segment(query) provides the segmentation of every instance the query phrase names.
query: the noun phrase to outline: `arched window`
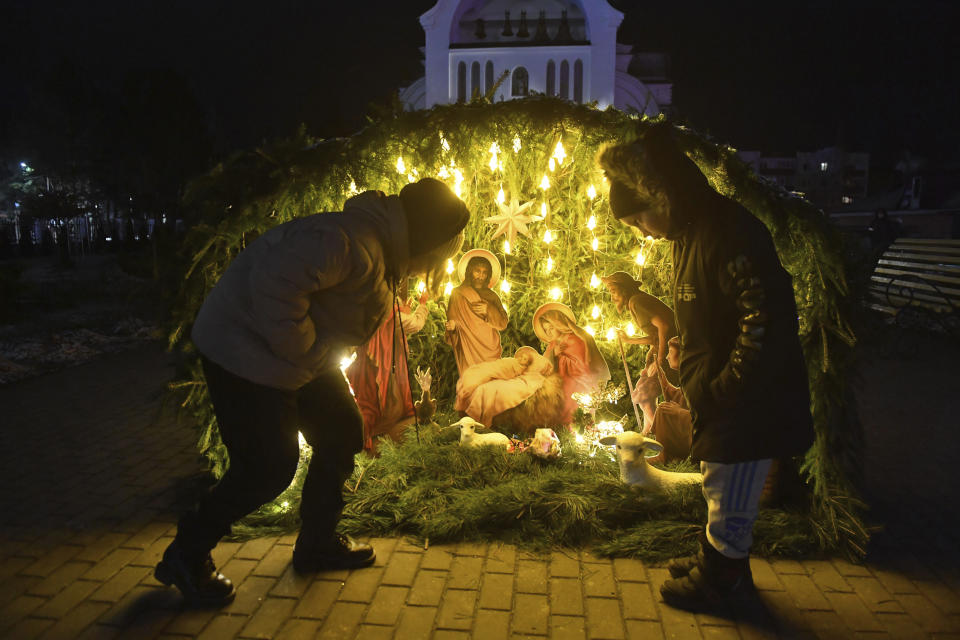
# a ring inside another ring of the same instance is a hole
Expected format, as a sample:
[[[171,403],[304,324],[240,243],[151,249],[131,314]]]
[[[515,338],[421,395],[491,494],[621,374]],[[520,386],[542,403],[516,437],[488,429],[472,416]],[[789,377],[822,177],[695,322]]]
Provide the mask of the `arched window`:
[[[512,96],[527,96],[529,93],[529,76],[526,68],[521,66],[514,69],[512,76]]]
[[[565,60],[561,62],[560,70],[559,91],[560,98],[569,99],[569,62]]]
[[[458,65],[457,95],[457,102],[465,102],[467,89],[466,86],[466,63],[461,61]]]
[[[485,67],[485,88],[484,93],[489,95],[494,85],[494,66],[492,61],[487,61]]]
[[[482,95],[483,93],[481,86],[480,64],[478,61],[474,61],[471,66],[471,98],[478,94]]]
[[[577,59],[574,65],[574,101],[578,103],[583,103],[583,60]]]
[[[556,95],[556,66],[554,60],[549,60],[547,64],[546,73],[546,93],[548,96],[552,96]]]

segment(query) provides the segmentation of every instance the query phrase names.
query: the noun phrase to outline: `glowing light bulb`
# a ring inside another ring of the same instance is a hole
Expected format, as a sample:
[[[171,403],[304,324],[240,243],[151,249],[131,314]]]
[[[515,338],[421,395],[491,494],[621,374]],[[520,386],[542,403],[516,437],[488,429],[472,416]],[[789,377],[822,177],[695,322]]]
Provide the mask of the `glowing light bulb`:
[[[500,152],[500,148],[497,142],[494,141],[491,145],[488,151],[492,154],[499,154]]]
[[[539,188],[545,191],[549,189],[550,187],[550,182],[546,174],[544,174],[542,179],[539,185]]]
[[[550,295],[552,299],[557,300],[561,300],[563,293],[561,289],[557,287],[555,287],[550,290]]]
[[[647,235],[645,239],[647,241],[654,241],[655,239],[653,236],[649,235]]]
[[[545,219],[547,215],[548,210],[547,205],[544,201],[542,204],[541,202],[541,217]]]
[[[581,433],[577,432],[575,436],[575,442],[578,444],[583,444],[585,441],[584,437]]]
[[[444,138],[442,132],[441,135],[441,146],[444,151],[449,151],[450,149],[450,145],[446,138],[445,137]]]
[[[457,197],[462,199],[462,191],[460,183],[456,183],[454,186],[454,192]]]
[[[546,265],[546,272],[549,273],[553,270],[554,266],[554,262],[552,258],[553,257],[548,257]]]
[[[497,195],[496,199],[499,204],[503,204],[505,201],[505,194],[501,186]]]
[[[501,282],[500,286],[501,290],[504,294],[509,294],[511,287],[510,283],[505,279],[504,278]]]
[[[596,226],[596,219],[594,215],[591,215],[588,220],[586,224],[588,229],[593,230]]]
[[[419,294],[424,292],[426,288],[426,283],[422,280],[417,281],[416,290]]]
[[[645,256],[643,252],[639,252],[636,257],[636,263],[642,267],[645,263]]]
[[[300,449],[301,449],[307,445],[307,443],[302,433],[298,431],[298,444]]]
[[[491,171],[495,171],[499,166],[498,153],[499,155],[500,150],[498,145],[495,141],[491,146],[489,150],[491,157],[489,163],[489,167]]]
[[[347,190],[348,194],[357,194],[358,190],[356,184],[354,180],[351,180],[350,184]]]
[[[356,353],[354,353],[341,359],[340,363],[340,367],[341,371],[345,371],[345,369],[349,367],[356,358]]]
[[[606,333],[606,338],[608,341],[612,341],[616,339],[616,332],[613,328],[609,328]]]
[[[625,332],[628,336],[632,336],[634,335],[636,331],[634,326],[632,322],[628,322],[625,328]]]
[[[587,197],[591,200],[595,199],[597,194],[595,187],[592,184],[588,187],[587,192]]]
[[[444,290],[444,294],[445,296],[449,296],[452,292],[453,288],[452,282],[448,281],[445,285]]]
[[[599,244],[598,238],[594,237],[592,241],[592,248],[595,252],[596,251],[598,250]]]
[[[555,160],[551,156],[548,163],[548,167],[550,172],[554,172],[556,168],[556,164]]]
[[[517,136],[515,136],[513,140],[513,149],[515,153],[519,152],[521,148],[521,139]]]
[[[592,325],[588,325],[584,327],[584,329],[589,335],[594,336],[596,335],[596,331]]]
[[[598,288],[601,283],[600,279],[598,277],[595,272],[591,274],[590,283],[591,288]]]
[[[446,269],[446,273],[448,274],[452,274],[455,268],[454,264],[451,258],[447,260]]]
[[[509,242],[510,241],[505,240],[503,244],[503,249],[505,254],[510,255],[511,253],[511,246]]]
[[[581,404],[583,404],[589,406],[593,401],[591,396],[589,395],[584,395],[581,400]]]
[[[288,508],[289,510],[290,503],[287,501],[283,501],[280,506],[283,511],[286,511]]]
[[[543,241],[548,244],[552,242],[553,238],[553,236],[550,230],[546,229],[543,236]]]
[[[405,174],[406,170],[404,162],[402,156],[399,156],[396,165],[397,172],[400,174]]]
[[[450,174],[445,166],[441,166],[439,170],[438,171],[438,175],[439,177],[444,179],[449,178]]]
[[[600,315],[600,309],[598,305],[594,305],[592,309],[591,314],[592,318],[597,319]]]
[[[558,140],[557,144],[552,157],[555,158],[558,163],[562,165],[563,162],[566,157],[566,153],[562,144],[562,140]]]

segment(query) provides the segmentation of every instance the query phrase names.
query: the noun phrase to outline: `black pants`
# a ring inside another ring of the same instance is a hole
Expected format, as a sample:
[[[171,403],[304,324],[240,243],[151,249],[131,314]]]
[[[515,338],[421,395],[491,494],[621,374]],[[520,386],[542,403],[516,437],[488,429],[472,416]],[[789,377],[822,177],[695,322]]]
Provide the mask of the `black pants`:
[[[343,506],[342,485],[354,467],[354,456],[363,446],[362,417],[345,379],[337,369],[294,391],[279,390],[254,383],[231,373],[203,357],[203,369],[223,440],[229,452],[229,467],[219,483],[200,499],[197,509],[186,514],[180,520],[177,537],[186,550],[205,554],[229,531],[232,523],[279,495],[293,480],[299,460],[298,429],[313,449],[313,457],[303,486],[301,509],[301,535],[320,538],[333,534]]]

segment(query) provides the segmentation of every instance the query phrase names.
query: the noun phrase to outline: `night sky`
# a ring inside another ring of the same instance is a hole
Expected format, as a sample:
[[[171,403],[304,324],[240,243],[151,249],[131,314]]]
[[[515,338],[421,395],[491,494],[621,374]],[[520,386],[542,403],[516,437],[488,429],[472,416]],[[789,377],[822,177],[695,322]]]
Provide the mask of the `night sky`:
[[[219,153],[252,146],[264,139],[293,133],[301,122],[316,136],[346,135],[360,127],[370,102],[384,102],[394,88],[406,85],[421,75],[419,47],[424,43],[417,17],[434,4],[432,0],[332,3],[327,0],[273,0],[269,2],[94,0],[1,0],[0,45],[3,85],[0,95],[0,146],[10,146],[47,93],[53,68],[69,68],[83,86],[108,96],[133,69],[169,69],[182,76],[207,120]],[[905,151],[939,160],[957,159],[960,146],[960,67],[951,29],[957,24],[949,1],[730,2],[619,0],[611,3],[626,14],[618,39],[642,50],[667,51],[673,58],[674,104],[681,119],[739,148],[784,151],[807,150],[836,143],[894,160]]]

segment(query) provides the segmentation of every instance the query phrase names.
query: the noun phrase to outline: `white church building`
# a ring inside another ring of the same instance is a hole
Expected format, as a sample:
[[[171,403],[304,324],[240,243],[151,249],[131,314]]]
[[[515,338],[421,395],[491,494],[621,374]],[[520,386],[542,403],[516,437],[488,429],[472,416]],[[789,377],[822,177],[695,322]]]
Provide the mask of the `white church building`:
[[[400,99],[408,110],[425,109],[436,105],[468,101],[474,96],[491,94],[493,102],[520,98],[536,93],[564,98],[579,103],[595,103],[602,109],[612,105],[619,109],[653,115],[670,110],[672,85],[667,78],[667,56],[655,53],[634,54],[630,46],[616,43],[616,34],[624,14],[609,5],[607,0],[441,0],[419,18],[425,33],[424,61],[425,75],[401,91]]]

